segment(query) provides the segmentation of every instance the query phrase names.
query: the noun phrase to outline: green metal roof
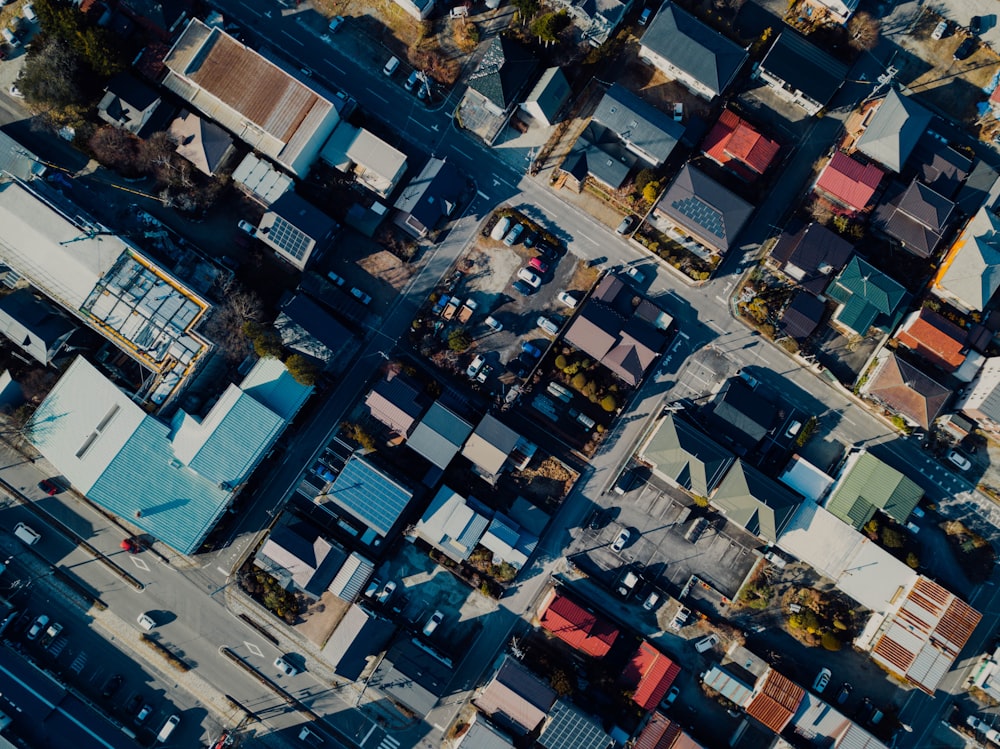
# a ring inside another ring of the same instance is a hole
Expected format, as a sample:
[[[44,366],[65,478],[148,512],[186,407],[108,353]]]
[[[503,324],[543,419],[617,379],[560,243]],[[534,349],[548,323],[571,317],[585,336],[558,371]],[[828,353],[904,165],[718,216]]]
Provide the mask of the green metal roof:
[[[745,463],[740,459],[726,475],[712,499],[712,503],[730,519],[760,537],[774,543],[802,501],[802,497]]]
[[[643,451],[643,459],[652,464],[659,475],[678,484],[698,496],[707,497],[733,459],[734,455],[697,429],[682,419],[668,414]]]
[[[901,285],[856,255],[849,262],[833,282],[827,292],[830,296],[844,305],[837,315],[838,322],[862,334],[866,333],[879,315],[893,317],[906,295],[906,291]]]
[[[922,489],[910,479],[869,453],[865,452],[846,468],[826,505],[827,510],[848,524],[860,529],[872,518],[877,510],[884,512],[899,523],[905,523],[923,495]]]

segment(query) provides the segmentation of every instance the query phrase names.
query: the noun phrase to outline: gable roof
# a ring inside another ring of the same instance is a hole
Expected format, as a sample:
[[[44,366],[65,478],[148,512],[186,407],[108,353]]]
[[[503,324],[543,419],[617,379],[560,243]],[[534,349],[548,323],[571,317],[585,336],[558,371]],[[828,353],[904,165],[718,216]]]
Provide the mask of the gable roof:
[[[424,457],[434,465],[443,470],[447,467],[473,430],[473,426],[438,401],[435,401],[425,414],[406,443],[414,451]]]
[[[425,647],[410,639],[404,639],[396,642],[383,657],[370,679],[372,686],[389,695],[420,715],[425,715],[432,710],[452,679],[453,671],[451,664],[442,661]]]
[[[588,175],[614,189],[620,188],[624,183],[633,166],[639,161],[638,155],[629,150],[613,131],[596,122],[590,121],[572,146],[569,153],[559,167],[574,176],[581,183]]]
[[[284,346],[325,362],[331,361],[353,338],[351,332],[321,306],[306,294],[300,293],[292,297],[283,305],[274,325]]]
[[[919,257],[927,258],[935,252],[955,212],[955,207],[952,202],[915,179],[904,189],[898,182],[888,190],[884,201],[875,212],[874,224],[887,235],[898,240],[905,249]]]
[[[571,94],[571,88],[561,68],[556,66],[547,68],[526,97],[524,101],[534,103],[542,113],[549,123],[553,122]]]
[[[494,37],[474,72],[467,78],[469,87],[477,91],[503,111],[517,102],[517,98],[538,66],[538,61],[528,50],[516,42],[502,35]]]
[[[487,720],[477,713],[473,713],[470,720],[471,724],[455,745],[456,749],[508,749],[513,749],[514,745],[509,737],[490,724]]]
[[[906,296],[906,290],[899,284],[861,258],[854,256],[827,289],[827,295],[844,306],[836,312],[836,319],[842,324],[863,335],[875,322],[879,316],[893,316]]]
[[[433,229],[441,218],[450,214],[454,209],[466,184],[457,168],[448,160],[431,157],[418,176],[411,180],[399,195],[394,206],[401,213],[407,214],[428,230]]]
[[[966,335],[964,330],[931,309],[925,307],[912,314],[897,333],[896,340],[902,345],[916,352],[931,363],[948,372],[956,370],[966,359],[962,351],[965,345]]]
[[[823,170],[816,184],[818,188],[838,202],[857,211],[863,211],[872,199],[884,175],[881,169],[872,164],[864,165],[841,151],[837,151]]]
[[[859,530],[874,516],[876,510],[881,510],[900,523],[905,523],[923,495],[922,489],[914,482],[867,451],[863,451],[850,456],[825,506],[829,512]]]
[[[462,450],[462,455],[486,473],[492,475],[498,474],[520,439],[520,435],[490,414],[486,414],[469,437]]]
[[[394,376],[384,378],[378,381],[366,397],[365,403],[374,418],[404,436],[408,436],[423,412],[424,405],[421,395],[409,380],[399,373]]]
[[[456,561],[463,561],[468,559],[489,524],[491,512],[471,497],[467,499],[446,486],[442,486],[419,521],[415,524],[415,533],[432,546]]]
[[[839,273],[849,260],[854,250],[853,245],[820,223],[811,222],[792,232],[786,231],[781,234],[771,253],[772,259],[778,262],[783,272],[795,280],[802,288],[821,296],[829,282],[831,274]]]
[[[684,126],[622,86],[616,83],[611,86],[602,98],[592,116],[592,120],[606,127],[642,158],[654,165],[659,165],[667,159],[684,133]]]
[[[399,519],[412,497],[412,492],[375,467],[368,459],[356,454],[352,454],[327,495],[330,500],[382,537],[386,537]]]
[[[870,397],[925,429],[929,429],[931,424],[941,411],[951,395],[951,391],[938,383],[930,377],[890,352],[886,356],[881,366],[870,376],[866,386],[866,392]]]
[[[518,735],[523,735],[536,729],[556,701],[556,692],[509,655],[503,655],[494,676],[473,700],[474,704],[497,723]]]
[[[916,170],[919,179],[938,193],[949,199],[953,199],[961,186],[973,170],[973,159],[952,147],[949,143],[932,131],[928,130],[920,138],[910,158],[910,163]]]
[[[781,733],[794,716],[805,694],[805,690],[772,668],[765,676],[763,682],[755,692],[746,708],[747,713],[776,733]]]
[[[788,89],[801,92],[810,99],[825,106],[831,99],[843,82],[848,72],[848,66],[811,43],[786,25],[778,36],[760,64],[761,70],[770,73],[785,82]]]
[[[641,45],[655,53],[706,87],[715,95],[721,94],[732,82],[748,57],[748,52],[735,43],[704,24],[668,0],[662,6],[641,38]]]
[[[170,123],[169,134],[177,143],[175,150],[178,154],[190,162],[204,174],[213,175],[233,148],[233,140],[224,129],[210,121],[188,111],[184,111]]]
[[[288,575],[298,588],[315,597],[319,597],[328,586],[348,555],[346,551],[338,545],[321,536],[319,530],[305,523],[297,523],[292,525],[279,525],[272,530],[257,556],[272,563],[265,568],[272,574],[282,571]]]
[[[941,270],[934,285],[958,300],[970,310],[982,310],[1000,287],[1000,219],[985,206],[979,209],[956,240],[942,262]]]
[[[712,504],[717,507],[731,520],[756,535],[774,544],[802,500],[801,496],[763,474],[743,461],[737,460],[718,487],[711,499]]]
[[[656,708],[665,696],[681,669],[679,665],[655,648],[648,641],[643,640],[627,664],[621,678],[622,682],[633,689],[632,700],[643,709],[648,711]]]
[[[29,288],[20,288],[0,297],[0,332],[23,351],[44,365],[48,365],[56,347],[65,341],[65,337],[72,333],[76,328],[68,318],[60,314],[50,303],[36,297]]]
[[[902,96],[894,89],[890,89],[872,117],[868,125],[855,145],[856,149],[895,172],[899,173],[920,138],[924,133],[932,118],[932,114],[911,98]]]
[[[747,450],[755,447],[765,436],[775,421],[776,411],[774,403],[763,394],[755,391],[746,381],[739,377],[734,377],[727,380],[721,387],[712,403],[711,413],[713,425],[722,433]]]
[[[551,589],[543,600],[539,615],[540,626],[572,647],[592,657],[601,657],[606,656],[619,633],[617,628],[609,622],[576,603],[557,590]]]
[[[325,660],[339,675],[347,679],[356,680],[365,669],[371,656],[380,653],[388,644],[397,627],[393,622],[356,605],[352,604],[337,625],[322,651]]]
[[[657,710],[643,726],[641,731],[634,741],[632,749],[702,749],[703,745],[696,742],[689,737],[678,723],[672,721]]]
[[[747,122],[727,108],[722,113],[702,144],[702,152],[712,160],[729,169],[745,180],[752,181],[765,172],[772,162],[780,149],[779,144],[765,137],[758,132]]]
[[[732,454],[679,415],[669,412],[639,452],[643,460],[652,464],[655,472],[699,496],[708,497],[734,458]]]
[[[798,290],[783,312],[779,325],[785,334],[800,340],[807,338],[814,332],[822,320],[826,307],[823,301],[813,294],[804,290]]]
[[[687,162],[656,205],[656,210],[664,214],[709,247],[719,252],[725,252],[730,248],[754,211],[754,206],[741,198]]]

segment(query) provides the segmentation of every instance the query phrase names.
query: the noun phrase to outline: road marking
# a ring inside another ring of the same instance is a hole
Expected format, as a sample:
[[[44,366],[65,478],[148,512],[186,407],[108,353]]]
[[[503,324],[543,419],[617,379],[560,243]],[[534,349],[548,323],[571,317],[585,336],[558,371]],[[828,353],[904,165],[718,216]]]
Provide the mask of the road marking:
[[[491,196],[479,190],[477,190],[477,195],[486,200],[490,200]]]
[[[679,330],[678,335],[678,336],[686,340],[690,340],[690,336],[684,332]]]
[[[263,16],[259,11],[243,2],[239,2],[240,5],[250,12],[259,17]]]
[[[337,72],[341,74],[344,74],[344,70],[334,63],[327,60],[325,62],[332,68]]]
[[[470,155],[470,154],[454,145],[452,144],[451,149],[466,157],[466,158],[473,159],[474,157]],[[493,180],[496,182],[496,179]]]
[[[411,117],[407,120],[413,124],[426,130],[430,130],[430,128]]]
[[[221,567],[221,566],[217,566],[217,571],[218,571],[227,577],[230,573],[226,570]]]
[[[142,560],[133,556],[129,556],[131,561],[137,568],[147,572],[150,571],[149,566]]]
[[[367,88],[366,90],[374,97],[380,100],[384,103],[388,104],[388,100],[373,90],[374,89]]]
[[[726,335],[727,331],[712,321],[707,321],[706,324],[718,332]]]
[[[301,46],[305,46],[303,42],[298,39],[287,32],[283,30],[281,33],[297,44]]]
[[[715,299],[724,304],[725,304],[729,303],[727,299],[719,295],[715,295]]]
[[[387,735],[383,739],[378,746],[378,749],[396,749],[400,746],[400,742],[393,737]]]
[[[254,655],[258,657],[263,656],[263,652],[258,646],[253,643],[247,641],[243,641],[248,650]]]

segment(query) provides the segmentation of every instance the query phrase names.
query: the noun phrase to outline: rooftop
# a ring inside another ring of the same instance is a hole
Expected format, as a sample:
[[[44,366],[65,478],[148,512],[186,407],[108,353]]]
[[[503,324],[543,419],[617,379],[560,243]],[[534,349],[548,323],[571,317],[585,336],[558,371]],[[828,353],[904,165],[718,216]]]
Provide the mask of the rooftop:
[[[652,464],[656,473],[699,496],[707,498],[734,458],[732,454],[679,415],[668,413],[640,450],[640,454],[643,460]]]
[[[930,427],[951,396],[953,392],[891,352],[885,352],[875,370],[869,377],[865,387],[866,394],[892,411],[926,430]]]
[[[771,543],[775,543],[803,499],[803,498],[739,459],[727,473],[711,498],[711,503],[736,524]]]
[[[773,162],[780,149],[778,143],[763,136],[748,123],[730,110],[726,109],[722,113],[702,144],[702,152],[714,161],[727,168],[745,180],[752,181],[764,173]]]
[[[826,509],[856,529],[862,528],[874,515],[877,510],[884,512],[899,523],[905,523],[923,495],[923,490],[914,482],[867,451],[861,451],[850,455],[826,504]]]
[[[654,647],[648,641],[643,640],[626,666],[621,678],[624,683],[633,690],[632,700],[644,710],[653,710],[660,704],[680,671],[680,666]]]
[[[798,227],[795,231],[786,231],[781,234],[771,253],[772,259],[779,263],[782,271],[810,293],[822,295],[832,276],[841,271],[849,260],[854,250],[853,245],[822,224],[811,222]]]
[[[553,589],[547,593],[539,610],[539,622],[542,627],[572,647],[592,657],[602,657],[608,653],[619,633],[614,625],[571,600],[557,590]]]
[[[733,245],[739,233],[750,218],[754,210],[753,206],[690,164],[685,164],[658,202],[656,209],[709,248],[717,252],[724,253]]]
[[[658,165],[665,162],[684,133],[684,126],[619,84],[613,84],[602,98],[593,114],[592,119],[614,133],[628,148],[653,165]]]
[[[381,537],[387,537],[412,499],[412,492],[378,469],[367,458],[352,454],[327,495],[329,501],[346,511]]]
[[[957,301],[969,310],[983,310],[1000,286],[1000,218],[985,206],[978,210],[963,230],[943,259],[934,284],[941,294]]]
[[[538,67],[538,61],[528,50],[512,39],[497,35],[490,43],[477,68],[468,78],[468,86],[481,94],[504,112],[515,103]]]
[[[471,425],[437,400],[428,410],[407,441],[409,447],[441,470],[445,469],[460,449],[474,429]]]
[[[932,114],[910,97],[904,97],[894,89],[890,89],[876,109],[863,133],[854,146],[857,150],[885,166],[892,171],[899,173],[919,140],[926,130],[932,119]]]
[[[899,308],[908,294],[900,284],[859,257],[854,256],[837,276],[827,289],[827,296],[842,305],[834,315],[839,323],[862,335],[866,335],[872,326],[894,327],[894,319],[899,313]]]
[[[888,189],[885,199],[875,212],[873,223],[883,232],[900,243],[905,249],[921,258],[927,258],[935,253],[956,212],[953,203],[927,186],[914,179],[907,188],[897,183]]]
[[[872,164],[864,165],[842,152],[836,151],[817,181],[817,187],[840,204],[858,211],[864,211],[871,201],[884,175],[878,167]]]
[[[761,63],[761,69],[783,81],[789,90],[800,92],[808,98],[822,106],[828,103],[842,84],[848,72],[849,67],[810,42],[786,25],[781,31]]]
[[[922,307],[919,311],[912,313],[903,324],[896,336],[896,340],[905,347],[916,352],[930,363],[948,372],[954,372],[966,359],[962,351],[965,345],[966,331],[927,307]]]
[[[522,735],[532,731],[543,721],[557,698],[555,691],[511,656],[503,655],[493,677],[473,700],[480,710],[517,735]]]

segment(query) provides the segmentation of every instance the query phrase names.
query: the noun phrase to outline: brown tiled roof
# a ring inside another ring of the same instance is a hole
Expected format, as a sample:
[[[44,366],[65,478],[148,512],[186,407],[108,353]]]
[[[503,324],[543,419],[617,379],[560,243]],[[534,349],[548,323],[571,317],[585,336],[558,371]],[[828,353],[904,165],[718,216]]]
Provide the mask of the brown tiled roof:
[[[910,419],[925,429],[929,429],[930,425],[940,412],[951,394],[949,390],[895,355],[889,354],[887,360],[871,379],[868,386],[868,394],[891,410]]]
[[[755,694],[746,708],[747,713],[775,732],[781,733],[794,715],[804,695],[804,690],[786,677],[772,669],[768,672],[762,689]]]
[[[965,355],[961,353],[965,343],[966,334],[964,330],[930,309],[922,308],[919,313],[897,336],[898,343],[916,352],[933,364],[948,372],[956,370],[965,361]]]
[[[534,730],[542,721],[556,700],[556,693],[511,657],[507,655],[493,678],[474,700],[475,705],[483,712],[491,716],[503,716],[505,723],[519,726],[525,734]]]

